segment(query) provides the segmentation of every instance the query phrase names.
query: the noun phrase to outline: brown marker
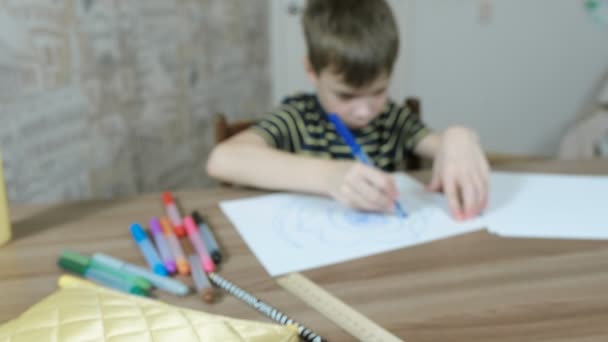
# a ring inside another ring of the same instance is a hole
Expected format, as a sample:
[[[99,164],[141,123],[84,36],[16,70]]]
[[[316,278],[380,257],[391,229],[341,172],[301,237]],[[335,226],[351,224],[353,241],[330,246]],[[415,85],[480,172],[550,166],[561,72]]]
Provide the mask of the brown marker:
[[[182,244],[184,251],[187,256],[188,260],[190,264],[190,269],[192,277],[194,281],[195,287],[197,291],[201,296],[204,302],[209,303],[209,304],[213,302],[215,297],[215,291],[204,271],[199,257],[195,252],[193,247],[191,243],[188,239],[181,239]]]

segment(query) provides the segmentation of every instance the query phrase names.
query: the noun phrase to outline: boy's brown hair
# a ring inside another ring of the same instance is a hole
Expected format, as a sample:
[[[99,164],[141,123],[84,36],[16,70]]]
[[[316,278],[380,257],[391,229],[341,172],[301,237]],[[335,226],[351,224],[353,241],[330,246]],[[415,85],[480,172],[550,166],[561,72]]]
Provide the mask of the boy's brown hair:
[[[308,52],[308,57],[314,70],[318,75],[325,67],[330,67],[332,72],[343,76],[345,82],[350,86],[358,87],[369,84],[385,73],[389,76],[391,72],[398,52],[399,44],[398,29],[390,7],[384,0],[309,0],[302,19]]]

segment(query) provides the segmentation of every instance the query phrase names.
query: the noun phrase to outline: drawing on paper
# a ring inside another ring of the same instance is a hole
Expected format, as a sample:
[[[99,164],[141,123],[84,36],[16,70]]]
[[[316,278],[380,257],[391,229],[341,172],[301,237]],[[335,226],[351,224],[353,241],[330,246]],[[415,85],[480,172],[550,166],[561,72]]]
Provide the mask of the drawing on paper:
[[[417,245],[479,229],[481,223],[473,221],[462,224],[451,219],[448,215],[447,204],[441,195],[427,192],[420,183],[404,175],[397,178],[400,191],[403,195],[400,201],[408,216],[403,218],[392,215],[359,212],[348,208],[330,198],[300,194],[273,194],[221,202],[220,206],[247,244],[269,273],[272,276],[328,265],[357,258]]]
[[[332,200],[326,200],[319,202],[319,198],[309,199],[301,199],[288,201],[282,206],[276,210],[277,215],[272,221],[273,229],[282,240],[296,248],[302,248],[311,244],[330,247],[337,246],[351,246],[377,244],[398,240],[417,240],[427,230],[433,210],[424,208],[410,212],[407,218],[402,218],[395,215],[357,211],[346,207]]]

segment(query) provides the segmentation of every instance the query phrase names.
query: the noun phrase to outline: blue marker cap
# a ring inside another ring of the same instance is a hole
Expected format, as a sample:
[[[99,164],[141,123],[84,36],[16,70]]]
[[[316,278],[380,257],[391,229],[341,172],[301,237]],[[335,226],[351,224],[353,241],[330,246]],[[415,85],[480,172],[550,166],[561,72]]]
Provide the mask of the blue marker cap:
[[[131,225],[131,231],[132,235],[136,242],[140,242],[148,238],[146,233],[143,229],[140,224],[136,223],[135,223]]]
[[[131,233],[133,237],[145,258],[149,266],[155,273],[160,275],[167,276],[168,273],[165,267],[162,263],[158,254],[141,225],[137,223],[133,223],[130,228]]]
[[[161,264],[155,264],[153,268],[154,273],[165,276],[169,275],[165,267]]]

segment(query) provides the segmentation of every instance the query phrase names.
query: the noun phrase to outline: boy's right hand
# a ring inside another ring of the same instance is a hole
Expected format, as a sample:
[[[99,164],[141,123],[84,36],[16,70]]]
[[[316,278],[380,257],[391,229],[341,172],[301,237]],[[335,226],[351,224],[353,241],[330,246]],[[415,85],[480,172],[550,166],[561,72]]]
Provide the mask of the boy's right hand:
[[[395,211],[395,202],[399,196],[395,180],[392,175],[374,167],[353,161],[336,161],[331,173],[328,178],[329,184],[329,194],[338,201],[353,208],[366,211],[373,211],[390,213]]]

